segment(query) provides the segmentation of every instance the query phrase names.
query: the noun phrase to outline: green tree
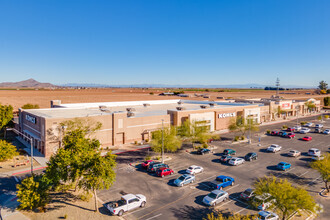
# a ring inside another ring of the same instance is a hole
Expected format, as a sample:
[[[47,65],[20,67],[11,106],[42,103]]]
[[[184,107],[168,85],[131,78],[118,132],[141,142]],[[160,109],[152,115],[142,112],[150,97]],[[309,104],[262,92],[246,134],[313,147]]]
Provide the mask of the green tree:
[[[162,152],[162,131],[163,133],[164,152],[176,152],[179,148],[180,150],[182,142],[180,139],[177,135],[177,131],[175,127],[171,126],[172,127],[167,127],[162,130],[163,129],[159,129],[153,132],[152,135],[151,146],[152,150],[159,153]]]
[[[40,108],[38,104],[34,104],[28,103],[24,105],[20,108],[25,109],[39,109]]]
[[[318,88],[321,90],[327,90],[328,86],[328,84],[323,80],[319,82],[319,84]]]
[[[316,204],[312,196],[304,189],[300,187],[295,187],[286,179],[282,179],[274,177],[267,177],[259,179],[254,185],[256,195],[261,195],[265,193],[269,193],[274,199],[274,205],[280,212],[283,220],[287,219],[293,212],[301,210],[306,210],[314,212]]]
[[[40,207],[43,208],[49,201],[48,185],[45,179],[42,175],[37,175],[39,176],[34,176],[26,178],[22,181],[22,183],[17,185],[18,192],[17,190],[18,203],[19,202],[20,202],[19,209],[32,210]]]
[[[13,107],[10,105],[1,105],[0,103],[0,131],[4,128],[9,124],[13,117]]]
[[[305,105],[308,109],[310,113],[313,109],[317,108],[316,107],[315,103],[312,102],[314,101],[307,101],[309,102],[305,102]]]
[[[324,106],[330,106],[330,97],[324,97]]]
[[[328,153],[326,153],[323,160],[319,160],[312,162],[311,163],[311,167],[319,172],[325,185],[327,192],[328,193],[330,192],[330,188],[329,184],[330,180],[330,154]]]
[[[4,140],[0,140],[0,162],[10,159],[11,159],[15,156],[18,155],[17,148],[13,145]]]
[[[107,189],[114,183],[116,176],[114,169],[116,165],[115,159],[116,155],[111,154],[110,152],[104,157],[101,156],[99,151],[94,153],[90,154],[90,157],[86,158],[84,167],[81,180],[79,182],[79,187],[83,189],[88,192],[92,191],[94,195],[95,203],[95,211],[98,211],[97,198],[96,190],[100,190]]]
[[[252,119],[245,119],[241,116],[239,116],[237,117],[232,119],[229,125],[228,129],[231,131],[239,132],[245,137],[246,132],[251,131],[251,132],[254,131],[254,132],[259,131],[259,125]]]
[[[191,122],[190,120],[185,120],[178,128],[178,135],[185,140],[190,141],[193,143],[199,141],[197,142],[203,143],[207,143],[207,141],[213,136],[209,133],[209,129],[208,126],[206,126],[204,121],[195,121]]]

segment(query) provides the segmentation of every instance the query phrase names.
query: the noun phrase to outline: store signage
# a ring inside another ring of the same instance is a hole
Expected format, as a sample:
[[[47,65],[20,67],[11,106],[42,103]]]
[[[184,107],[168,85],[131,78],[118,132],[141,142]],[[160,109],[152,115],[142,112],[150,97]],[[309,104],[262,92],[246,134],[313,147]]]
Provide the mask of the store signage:
[[[283,103],[281,108],[284,109],[289,109],[290,107],[290,103]]]
[[[28,115],[26,115],[26,120],[32,123],[36,124],[36,118],[32,116]]]
[[[234,113],[226,113],[218,114],[218,118],[224,118],[231,117],[235,117],[236,115],[235,111]]]

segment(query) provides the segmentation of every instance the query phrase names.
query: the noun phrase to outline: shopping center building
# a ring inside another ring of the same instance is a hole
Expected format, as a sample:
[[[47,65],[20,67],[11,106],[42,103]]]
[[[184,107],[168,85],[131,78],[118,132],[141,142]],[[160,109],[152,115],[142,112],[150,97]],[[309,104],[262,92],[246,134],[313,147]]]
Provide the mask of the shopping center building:
[[[174,100],[140,101],[118,102],[88,103],[62,104],[60,100],[53,100],[51,103],[51,108],[43,109],[39,109],[19,110],[19,122],[16,128],[25,135],[33,140],[33,147],[48,158],[59,148],[65,127],[61,126],[61,122],[79,118],[102,123],[102,127],[94,135],[101,143],[103,147],[121,145],[150,140],[152,132],[164,126],[178,126],[186,120],[203,122],[203,126],[207,126],[210,132],[217,131],[226,130],[232,119],[238,116],[253,118],[256,122],[260,122],[260,104],[220,102],[208,101]],[[21,141],[28,141],[28,139],[22,136]]]

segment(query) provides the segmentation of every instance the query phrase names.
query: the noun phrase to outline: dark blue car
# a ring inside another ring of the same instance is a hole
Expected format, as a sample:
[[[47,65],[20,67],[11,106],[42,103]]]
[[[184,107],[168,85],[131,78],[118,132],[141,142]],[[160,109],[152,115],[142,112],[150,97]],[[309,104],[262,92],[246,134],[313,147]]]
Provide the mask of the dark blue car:
[[[280,162],[277,166],[278,169],[281,170],[285,171],[286,170],[291,168],[291,164],[284,162]]]

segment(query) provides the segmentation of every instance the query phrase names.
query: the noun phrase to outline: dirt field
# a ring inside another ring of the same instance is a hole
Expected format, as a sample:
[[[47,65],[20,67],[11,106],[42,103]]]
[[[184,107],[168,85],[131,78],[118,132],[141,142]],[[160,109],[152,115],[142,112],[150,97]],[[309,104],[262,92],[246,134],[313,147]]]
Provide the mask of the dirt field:
[[[177,90],[152,89],[120,88],[109,88],[105,89],[87,89],[45,90],[0,90],[0,103],[6,105],[10,104],[16,109],[27,103],[38,104],[42,108],[50,108],[50,100],[62,100],[62,103],[98,102],[124,101],[145,100],[176,99],[188,99],[211,100],[217,100],[217,97],[232,98],[268,98],[275,95],[276,91],[252,90],[246,89],[232,90],[228,92],[187,91],[185,93],[191,96],[188,98],[183,98],[176,96],[159,96],[160,92],[179,91]],[[312,90],[301,90],[297,91],[282,91],[286,93],[296,93],[294,94],[280,94],[282,97],[290,99],[295,99],[320,98],[324,96],[320,95],[305,95],[309,92],[312,93]],[[197,97],[194,95],[208,95],[210,98]],[[155,93],[152,95],[149,93]]]

